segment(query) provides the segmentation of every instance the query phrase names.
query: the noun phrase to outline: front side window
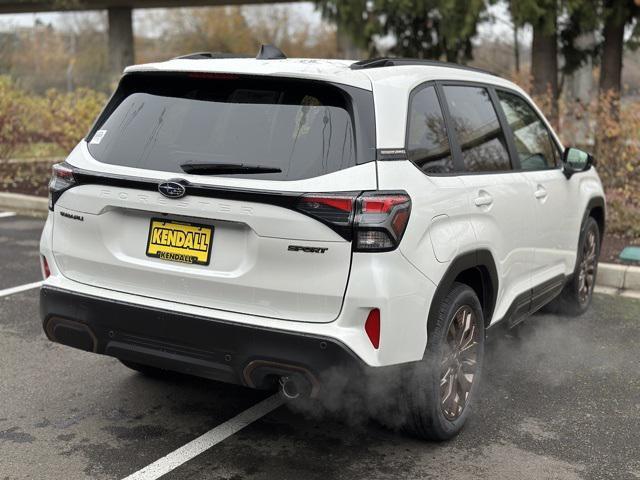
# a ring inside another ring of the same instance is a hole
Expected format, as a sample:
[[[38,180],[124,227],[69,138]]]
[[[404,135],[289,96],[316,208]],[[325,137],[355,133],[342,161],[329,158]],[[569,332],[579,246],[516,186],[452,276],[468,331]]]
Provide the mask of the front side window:
[[[124,78],[105,114],[88,139],[89,152],[98,160],[105,163],[170,172],[233,176],[271,180],[296,180],[315,177],[354,166],[359,162],[358,151],[362,156],[368,148],[358,148],[352,101],[344,90],[329,84],[290,79],[261,78],[222,74],[134,74]]]
[[[522,170],[537,170],[555,167],[557,151],[551,139],[550,133],[544,124],[533,109],[525,100],[518,96],[498,89],[497,93],[502,108],[513,133],[515,145]]]
[[[480,87],[458,86],[445,86],[444,91],[454,130],[461,148],[464,167],[464,171],[471,172],[507,171],[512,168],[504,135],[487,89]]]
[[[444,120],[434,86],[430,86],[422,89],[412,96],[409,110],[407,144],[407,152],[409,159],[426,173],[447,173],[453,171],[452,157]]]

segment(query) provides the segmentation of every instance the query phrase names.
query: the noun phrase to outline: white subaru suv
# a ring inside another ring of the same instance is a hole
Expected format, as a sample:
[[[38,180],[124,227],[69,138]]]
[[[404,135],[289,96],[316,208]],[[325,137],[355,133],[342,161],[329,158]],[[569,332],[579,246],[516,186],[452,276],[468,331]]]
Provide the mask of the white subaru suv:
[[[54,171],[50,185],[50,211],[41,240],[42,271],[41,314],[46,335],[54,342],[117,358],[128,367],[148,373],[171,370],[260,389],[280,388],[286,397],[318,396],[331,372],[344,372],[353,384],[398,379],[394,393],[406,430],[428,439],[449,439],[462,428],[478,388],[487,329],[499,324],[512,326],[547,304],[570,316],[584,312],[590,304],[605,221],[604,192],[589,155],[574,148],[564,149],[550,125],[525,92],[511,82],[477,69],[424,60],[382,59],[359,61],[288,59],[274,47],[263,47],[257,58],[235,58],[203,53],[127,68],[118,87],[86,137]]]

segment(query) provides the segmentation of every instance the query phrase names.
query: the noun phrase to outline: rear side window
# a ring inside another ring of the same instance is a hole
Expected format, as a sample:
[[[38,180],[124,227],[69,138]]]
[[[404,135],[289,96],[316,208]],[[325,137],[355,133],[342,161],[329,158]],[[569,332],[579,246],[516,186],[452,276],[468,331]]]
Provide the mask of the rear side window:
[[[353,110],[359,108],[347,91],[327,83],[267,77],[260,78],[222,74],[166,74],[132,74],[125,77],[113,98],[87,139],[90,153],[100,162],[146,169],[185,173],[185,164],[247,166],[254,169],[243,173],[226,171],[223,175],[272,180],[295,180],[313,177],[337,171],[368,161],[375,144],[370,131],[358,136],[356,118],[367,115]],[[359,102],[372,102],[371,92],[359,91]],[[214,167],[216,174],[222,173],[222,168]]]
[[[444,86],[444,91],[454,130],[461,148],[464,170],[470,172],[506,171],[512,169],[505,138],[487,89],[480,87],[454,86]]]
[[[523,170],[537,170],[555,167],[557,151],[551,138],[551,134],[531,106],[519,96],[498,90],[497,94],[502,108],[513,133],[516,150]]]
[[[407,143],[407,152],[409,159],[426,173],[448,173],[454,170],[449,142],[443,116],[435,89],[432,85],[418,91],[412,96],[409,108]]]

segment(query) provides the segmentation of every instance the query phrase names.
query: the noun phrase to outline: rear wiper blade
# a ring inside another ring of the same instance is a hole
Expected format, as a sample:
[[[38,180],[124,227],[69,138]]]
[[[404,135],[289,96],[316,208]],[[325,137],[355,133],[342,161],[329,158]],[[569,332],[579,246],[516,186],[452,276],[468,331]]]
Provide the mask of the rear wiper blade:
[[[273,167],[240,163],[200,163],[188,162],[180,165],[183,171],[190,174],[201,175],[241,174],[262,173],[280,173],[281,169]]]

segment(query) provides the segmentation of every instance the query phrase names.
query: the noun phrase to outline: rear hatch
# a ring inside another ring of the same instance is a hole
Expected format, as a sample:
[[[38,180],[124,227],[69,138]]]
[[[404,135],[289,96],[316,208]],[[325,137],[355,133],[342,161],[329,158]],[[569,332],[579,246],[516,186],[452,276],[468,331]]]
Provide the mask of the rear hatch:
[[[227,311],[298,321],[325,322],[334,320],[340,312],[351,264],[351,222],[353,199],[362,191],[376,189],[373,102],[370,91],[315,81],[225,74],[134,73],[126,75],[85,141],[77,147],[52,180],[54,206],[53,253],[62,274],[75,281],[117,291]]]

